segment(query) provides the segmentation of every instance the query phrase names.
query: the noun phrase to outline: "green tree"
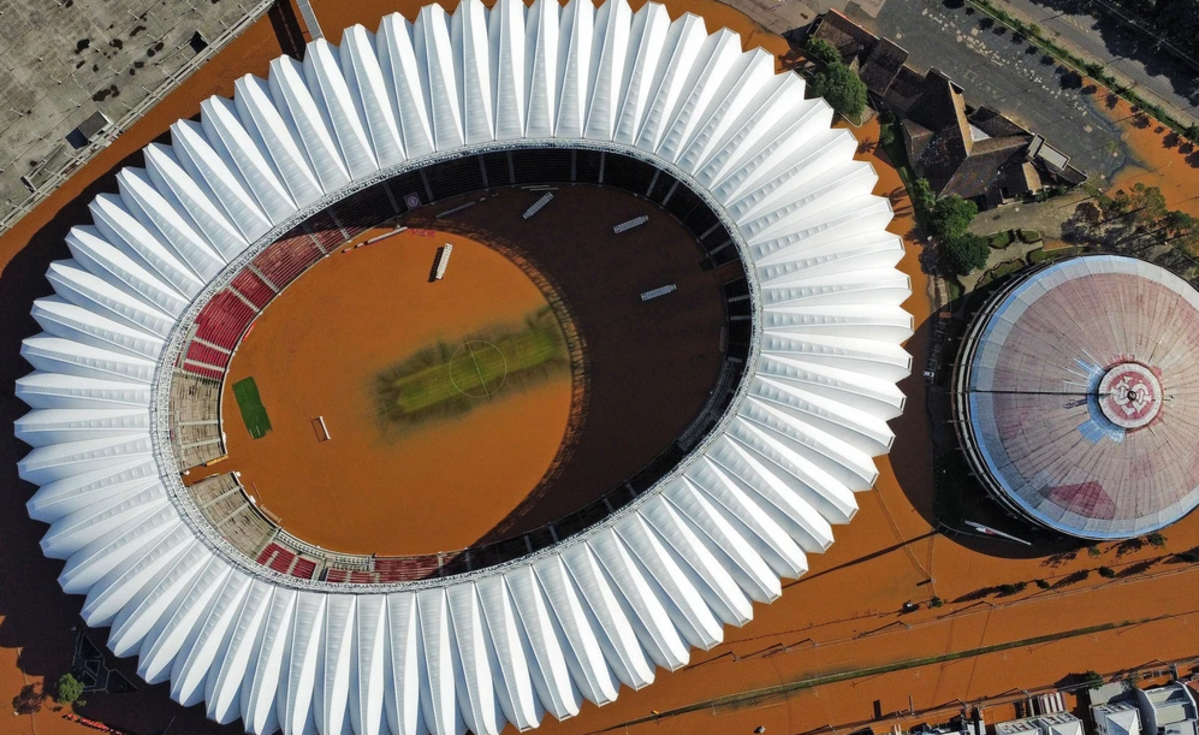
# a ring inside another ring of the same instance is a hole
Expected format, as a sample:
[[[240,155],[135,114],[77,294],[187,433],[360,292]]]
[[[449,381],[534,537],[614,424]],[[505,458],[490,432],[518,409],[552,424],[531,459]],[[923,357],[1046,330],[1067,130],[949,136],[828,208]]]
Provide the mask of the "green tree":
[[[1146,535],[1146,541],[1152,546],[1156,548],[1165,548],[1167,540],[1163,533],[1158,532],[1154,532]]]
[[[1097,569],[1099,576],[1106,578],[1113,578],[1116,576],[1116,572],[1111,568],[1106,566],[1102,566]]]
[[[1184,136],[1194,143],[1199,143],[1199,124],[1193,124],[1184,131]]]
[[[843,64],[837,63],[829,66],[815,75],[812,84],[812,88],[816,95],[822,97],[839,113],[846,116],[856,117],[862,113],[866,104],[866,86],[854,71]]]
[[[1034,580],[1034,584],[1041,590],[1048,589],[1051,587],[1050,583],[1043,579]]]
[[[1148,227],[1152,226],[1162,220],[1167,214],[1168,210],[1165,198],[1160,189],[1154,186],[1147,186],[1139,181],[1133,188],[1134,218],[1137,224]]]
[[[805,46],[808,56],[813,59],[819,61],[825,65],[842,64],[842,59],[841,54],[828,42],[822,39],[814,37],[810,37]]]
[[[926,215],[930,214],[936,203],[936,199],[927,180],[921,177],[914,182],[911,194],[912,199],[918,210]]]
[[[1089,670],[1081,675],[1081,684],[1092,690],[1100,688],[1104,683],[1104,678],[1097,672],[1093,670]]]
[[[1168,237],[1178,246],[1189,249],[1199,246],[1199,219],[1187,213],[1175,210],[1167,213],[1164,219],[1164,223],[1167,230]]]
[[[931,224],[935,233],[943,237],[952,238],[965,232],[978,212],[977,206],[973,201],[965,200],[956,195],[949,195],[937,199],[931,211]]]
[[[940,608],[943,604],[943,600],[938,596],[933,596],[929,601],[929,606],[932,608]]]
[[[942,252],[954,273],[958,275],[966,275],[986,265],[989,254],[989,248],[986,239],[968,232],[965,232],[942,239]]]
[[[59,679],[57,685],[57,691],[56,700],[61,703],[71,704],[78,702],[83,693],[84,685],[70,673],[65,673]]]

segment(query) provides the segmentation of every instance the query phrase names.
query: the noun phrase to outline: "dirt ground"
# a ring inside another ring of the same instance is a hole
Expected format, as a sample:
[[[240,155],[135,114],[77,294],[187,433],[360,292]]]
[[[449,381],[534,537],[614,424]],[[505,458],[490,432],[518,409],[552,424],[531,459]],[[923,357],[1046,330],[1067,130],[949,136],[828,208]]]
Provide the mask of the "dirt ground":
[[[437,341],[455,342],[485,327],[516,322],[547,303],[540,290],[516,265],[486,246],[450,233],[410,230],[377,243],[325,258],[267,306],[233,359],[222,402],[229,461],[220,464],[221,471],[240,471],[242,484],[295,536],[328,549],[352,553],[391,555],[423,553],[464,548],[499,522],[537,485],[557,455],[570,416],[571,384],[569,373],[524,392],[510,392],[462,416],[429,422],[396,436],[380,427],[372,394],[375,375]],[[246,377],[254,377],[274,428],[263,439],[251,439],[232,396],[232,384]],[[449,242],[454,246],[446,279],[429,284],[428,274],[439,247]],[[310,421],[322,415],[332,439],[321,442]]]
[[[617,702],[600,710],[588,704],[575,720],[542,725],[547,735],[617,731],[629,733],[748,733],[761,724],[771,733],[811,734],[875,719],[923,722],[927,711],[1063,681],[1068,674],[1093,669],[1107,674],[1199,653],[1194,617],[1195,566],[1175,563],[1168,554],[1199,545],[1199,515],[1168,528],[1166,550],[1102,545],[1094,558],[1085,551],[1057,553],[933,534],[930,421],[925,410],[923,370],[931,328],[924,276],[917,261],[919,245],[909,237],[909,251],[900,267],[911,276],[914,295],[906,306],[915,315],[917,331],[907,347],[915,357],[913,376],[901,385],[909,397],[906,414],[892,425],[898,437],[889,460],[881,460],[878,490],[859,495],[860,512],[827,554],[811,558],[812,571],[772,605],[756,607],[756,620],[727,634],[728,642],[709,652],[696,652],[691,666],[674,673],[659,672],[657,683],[639,692],[624,691]],[[122,162],[178,118],[197,114],[199,101],[211,93],[230,94],[234,77],[249,70],[260,74],[283,47],[268,20],[255,26],[0,241],[0,383],[8,385],[30,369],[18,356],[20,339],[37,331],[27,312],[32,299],[50,292],[43,275],[48,261],[67,255],[61,239],[70,225],[86,219],[86,202],[99,191],[116,191],[112,176]],[[54,581],[62,563],[42,558],[36,543],[46,527],[27,519],[22,504],[33,489],[16,479],[16,459],[27,450],[11,441],[0,443],[0,697],[14,697],[24,682],[56,677],[67,667],[81,599],[64,595]],[[142,686],[137,695],[89,696],[88,715],[145,735],[163,733],[241,733],[240,724],[223,727],[205,721],[201,707],[183,709],[170,702],[166,686]],[[826,685],[749,706],[704,706],[707,699],[838,671],[846,672],[998,644],[1013,648]],[[327,32],[358,20],[373,28],[381,12],[398,9],[412,16],[420,1],[347,3],[313,2]],[[764,36],[748,21],[715,2],[669,2],[673,16],[686,7],[751,35],[752,42],[783,49],[781,38]],[[1139,130],[1128,138],[1143,151],[1152,179],[1190,165],[1184,156],[1154,157],[1166,141]],[[50,734],[88,732],[45,710],[34,718],[14,718],[0,732]],[[1198,190],[1193,169],[1164,190],[1172,205],[1190,209]],[[880,172],[879,194],[901,189],[893,170],[866,147],[862,155]],[[1045,578],[1052,588],[1004,596],[990,589],[997,585]],[[936,594],[945,606],[900,616],[903,601],[926,601]],[[18,418],[26,409],[7,392],[0,399],[4,422]],[[1109,630],[1070,634],[1092,624],[1130,622]],[[1060,640],[1020,646],[1031,636],[1069,634]],[[891,228],[907,237],[913,224],[906,213]],[[877,129],[867,126],[854,132],[864,142],[877,141]],[[1099,564],[1113,567],[1119,576],[1109,581],[1094,573]],[[897,211],[911,211],[903,195],[894,196]],[[133,679],[134,662],[125,660],[118,668]],[[910,705],[916,714],[905,718],[890,715]],[[694,706],[691,714],[671,715],[671,711]]]

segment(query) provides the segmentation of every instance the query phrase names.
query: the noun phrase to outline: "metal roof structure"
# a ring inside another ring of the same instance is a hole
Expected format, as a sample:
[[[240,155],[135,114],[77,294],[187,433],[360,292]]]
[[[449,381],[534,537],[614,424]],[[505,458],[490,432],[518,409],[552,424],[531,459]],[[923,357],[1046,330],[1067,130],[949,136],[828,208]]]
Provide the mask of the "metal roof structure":
[[[69,593],[86,595],[82,616],[91,626],[111,626],[108,645],[118,656],[139,655],[139,674],[151,682],[170,681],[171,696],[225,724],[241,717],[250,732],[481,735],[576,715],[584,701],[610,703],[622,685],[639,688],[653,682],[656,669],[682,667],[693,648],[720,644],[724,625],[749,622],[753,604],[778,598],[781,577],[797,578],[857,510],[854,493],[871,487],[904,401],[895,383],[909,373],[911,360],[900,345],[911,333],[911,317],[901,309],[911,284],[895,267],[904,252],[901,238],[884,230],[893,215],[848,130],[831,130],[832,110],[821,99],[804,100],[804,82],[726,30],[709,35],[701,18],[688,14],[674,20],[654,2],[633,13],[623,0],[603,4],[502,0],[490,11],[477,0],[464,0],[453,16],[430,4],[412,24],[399,15],[386,16],[374,35],[358,25],[346,31],[340,48],[316,39],[303,60],[275,59],[267,81],[250,75],[237,81],[235,99],[209,98],[199,120],[172,124],[172,143],[145,148],[145,167],[121,170],[116,193],[98,195],[91,205],[92,223],[76,226],[66,238],[73,257],[49,267],[55,295],[35,302],[32,313],[45,332],[26,339],[22,353],[37,371],[19,381],[16,394],[34,409],[17,422],[16,435],[35,448],[20,461],[20,476],[41,487],[27,505],[31,516],[51,524],[42,549],[67,563],[59,581]],[[535,555],[471,573],[385,587],[332,586],[255,567],[215,542],[182,486],[163,403],[183,331],[222,281],[298,223],[373,183],[435,162],[507,147],[570,147],[639,157],[687,184],[726,221],[749,276],[754,337],[741,386],[722,420],[667,477],[619,512]]]
[[[1000,292],[977,318],[963,346],[954,388],[958,427],[968,458],[990,492],[1006,506],[1039,524],[1068,535],[1095,540],[1132,538],[1160,529],[1189,513],[1199,502],[1199,449],[1193,440],[1199,430],[1199,294],[1184,280],[1153,264],[1121,256],[1092,256],[1068,260],[1032,273]]]

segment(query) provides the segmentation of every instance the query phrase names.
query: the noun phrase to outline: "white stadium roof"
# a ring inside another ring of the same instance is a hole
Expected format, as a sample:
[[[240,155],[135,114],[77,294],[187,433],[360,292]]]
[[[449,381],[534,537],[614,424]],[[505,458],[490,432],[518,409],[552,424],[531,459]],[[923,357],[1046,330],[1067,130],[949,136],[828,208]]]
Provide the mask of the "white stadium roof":
[[[43,332],[26,340],[22,353],[37,371],[18,382],[17,394],[34,409],[17,422],[16,435],[35,448],[19,463],[22,478],[41,486],[28,505],[32,517],[52,524],[42,544],[46,555],[67,560],[60,581],[67,592],[86,595],[82,616],[91,626],[111,626],[108,644],[118,655],[140,655],[139,673],[187,706],[205,701],[209,717],[224,723],[239,719],[254,733],[498,733],[509,721],[522,729],[577,713],[584,699],[601,704],[687,662],[690,648],[718,645],[724,625],[748,622],[754,601],[768,602],[832,541],[831,525],[849,522],[857,508],[853,493],[871,488],[877,474],[872,457],[887,453],[893,437],[886,423],[904,407],[896,382],[908,374],[911,360],[899,344],[911,334],[911,318],[901,308],[911,284],[896,268],[903,241],[884,230],[893,215],[868,164],[853,160],[857,143],[849,132],[829,129],[833,113],[822,100],[805,100],[801,78],[774,72],[774,59],[761,49],[743,53],[740,37],[724,29],[711,35],[694,14],[671,21],[662,5],[650,3],[634,14],[623,0],[603,4],[500,1],[489,11],[477,0],[465,0],[453,17],[431,4],[411,23],[396,14],[383,19],[377,34],[355,25],[337,47],[315,40],[303,61],[275,59],[268,81],[248,75],[237,82],[235,100],[207,99],[198,124],[184,119],[172,126],[172,143],[145,148],[145,166],[118,173],[119,193],[99,195],[91,205],[93,223],[73,228],[67,239],[73,258],[53,264],[48,275],[56,294],[32,306]],[[371,182],[436,161],[503,147],[570,146],[636,155],[689,184],[728,223],[750,276],[755,332],[746,375],[725,420],[660,484],[604,521],[536,555],[457,577],[366,588],[286,578],[231,555],[198,526],[164,434],[162,400],[181,323],[211,293],[207,286],[305,217]]]

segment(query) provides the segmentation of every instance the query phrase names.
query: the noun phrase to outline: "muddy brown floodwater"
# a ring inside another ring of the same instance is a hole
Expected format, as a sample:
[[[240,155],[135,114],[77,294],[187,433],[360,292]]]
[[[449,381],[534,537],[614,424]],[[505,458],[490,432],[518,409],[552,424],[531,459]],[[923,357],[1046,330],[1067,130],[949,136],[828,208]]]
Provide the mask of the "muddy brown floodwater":
[[[528,222],[520,215],[542,192],[507,190],[462,198],[474,206],[442,219],[435,213],[458,207],[456,199],[405,217],[409,229],[364,247],[340,249],[309,270],[266,307],[240,345],[224,385],[221,410],[229,457],[213,469],[239,472],[242,485],[283,529],[308,542],[334,551],[391,556],[450,551],[515,535],[561,518],[615,488],[669,447],[701,410],[718,376],[724,317],[720,283],[736,275],[736,265],[704,272],[694,240],[678,222],[642,199],[617,190],[579,186],[560,189],[550,205]],[[440,342],[455,344],[494,325],[517,324],[549,303],[540,283],[550,290],[563,318],[582,338],[582,365],[573,377],[567,370],[524,388],[506,387],[493,398],[480,398],[469,412],[397,430],[380,423],[373,384],[379,373]],[[231,386],[252,376],[273,427],[263,438],[252,439],[242,419]],[[428,282],[439,247],[454,245],[444,280]],[[638,293],[671,282],[680,290],[654,302],[642,303]],[[617,237],[611,224],[646,213],[651,222]],[[313,424],[322,418],[329,438]],[[390,230],[371,230],[360,241]]]
[[[267,307],[239,348],[223,390],[222,411],[230,459],[220,469],[240,471],[242,484],[290,533],[324,548],[354,553],[411,554],[466,547],[502,519],[535,487],[550,466],[563,439],[570,411],[571,383],[567,373],[522,392],[504,391],[465,415],[428,422],[399,434],[385,431],[377,419],[373,393],[374,377],[390,366],[441,340],[451,344],[495,323],[514,323],[546,304],[544,295],[522,270],[498,252],[464,237],[442,232],[410,230],[347,253],[338,252],[313,267]],[[232,396],[232,384],[246,377],[254,377],[273,428],[261,439],[251,439]],[[428,272],[439,248],[448,242],[454,246],[445,279],[430,284]],[[323,442],[311,423],[322,416],[331,438]]]

